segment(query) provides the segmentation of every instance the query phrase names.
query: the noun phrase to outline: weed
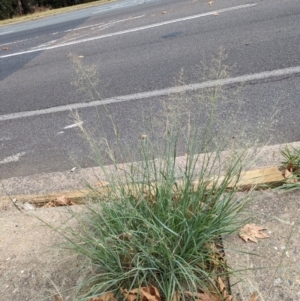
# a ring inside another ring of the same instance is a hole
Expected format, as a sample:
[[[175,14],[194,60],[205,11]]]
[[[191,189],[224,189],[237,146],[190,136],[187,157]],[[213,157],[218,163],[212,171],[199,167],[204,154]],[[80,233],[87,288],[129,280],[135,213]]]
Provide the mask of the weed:
[[[293,191],[299,189],[300,189],[300,181],[299,183],[300,177],[300,149],[299,149],[292,147],[287,146],[280,152],[283,157],[283,161],[281,163],[281,167],[284,171],[284,176],[286,177],[285,182],[284,184],[278,187],[278,189],[285,191]]]
[[[299,173],[300,165],[300,149],[295,148],[286,146],[286,147],[280,152],[283,157],[283,161],[281,163],[283,168],[284,168],[290,171],[291,172],[298,171]]]

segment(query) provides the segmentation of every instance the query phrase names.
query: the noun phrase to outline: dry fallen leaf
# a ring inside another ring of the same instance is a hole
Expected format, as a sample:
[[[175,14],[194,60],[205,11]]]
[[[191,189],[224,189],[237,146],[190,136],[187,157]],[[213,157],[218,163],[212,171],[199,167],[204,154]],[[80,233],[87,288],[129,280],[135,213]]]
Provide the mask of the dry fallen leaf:
[[[232,301],[233,299],[232,295],[229,295],[225,285],[221,278],[222,277],[218,277],[217,284],[219,290],[223,297],[224,301]]]
[[[50,207],[67,206],[75,205],[75,203],[70,200],[65,196],[60,196],[62,197],[58,197],[56,200],[50,201],[44,206],[48,208]]]
[[[85,57],[83,55],[79,55],[78,58],[80,58],[80,59]]]
[[[60,198],[59,196],[55,202],[57,205],[62,206],[68,205],[70,203],[68,199],[66,198],[68,197],[62,196]]]
[[[175,292],[172,297],[172,301],[180,301],[181,299],[181,293],[179,292]]]
[[[99,297],[95,297],[88,300],[89,301],[114,301],[116,300],[113,293],[108,293],[106,294],[105,294]]]
[[[3,47],[2,50],[8,50],[8,47]]]
[[[217,12],[216,12],[212,15],[217,16],[220,14]]]
[[[143,134],[142,136],[141,134],[141,139],[143,140],[147,138],[147,135]]]
[[[122,290],[122,293],[125,298],[126,296],[126,301],[161,301],[159,293],[156,287],[152,286],[147,286],[149,287],[142,287],[139,289],[134,289],[128,292],[128,290],[126,289]]]
[[[162,11],[161,14],[166,14],[168,12],[166,11]]]
[[[249,301],[259,301],[257,292],[254,292],[251,296]]]
[[[212,7],[214,3],[214,1],[209,1],[208,4],[211,8]]]
[[[220,296],[218,294],[212,293],[206,291],[203,293],[196,293],[187,291],[184,293],[188,296],[193,298],[193,300],[202,301],[222,301]]]
[[[285,169],[284,174],[285,179],[286,178],[292,175],[292,171],[291,173],[288,169]]]
[[[222,266],[225,262],[224,253],[221,252],[219,247],[218,249],[215,243],[207,243],[205,246],[207,250],[210,250],[208,255],[207,262],[209,265],[214,267],[215,268]],[[202,206],[203,209],[206,205],[203,203],[199,205]]]
[[[260,231],[267,230],[263,227],[261,227],[254,224],[246,224],[245,226],[241,228],[239,232],[239,236],[246,242],[249,240],[256,243],[258,242],[256,238],[260,238],[261,239],[270,237]]]
[[[297,183],[298,181],[299,180],[294,177],[292,172],[287,169],[285,169],[284,174],[285,175],[283,175],[285,179],[288,179],[287,182],[292,183]]]

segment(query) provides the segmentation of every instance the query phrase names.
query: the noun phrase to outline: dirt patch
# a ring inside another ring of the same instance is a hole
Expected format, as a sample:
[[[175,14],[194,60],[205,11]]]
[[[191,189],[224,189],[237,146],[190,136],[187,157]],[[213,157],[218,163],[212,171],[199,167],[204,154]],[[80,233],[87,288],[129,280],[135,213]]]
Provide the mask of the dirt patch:
[[[226,257],[230,266],[235,270],[240,271],[237,277],[231,277],[232,292],[234,297],[240,298],[248,301],[250,296],[254,291],[258,292],[260,301],[278,300],[287,301],[293,301],[300,300],[300,248],[299,244],[300,238],[300,190],[290,193],[281,193],[272,190],[268,191],[255,192],[248,208],[248,216],[251,216],[253,222],[267,229],[266,233],[270,237],[265,239],[260,239],[258,243],[244,242],[237,235],[233,235],[225,240]]]
[[[0,300],[49,300],[57,301],[56,297],[59,296],[64,300],[72,300],[75,294],[77,285],[82,281],[85,272],[78,270],[79,257],[73,255],[67,250],[61,250],[58,245],[64,240],[57,233],[40,221],[41,219],[50,224],[56,226],[60,225],[70,218],[69,208],[44,208],[31,212],[21,213],[16,210],[8,209],[0,212],[0,227],[1,231],[0,236],[0,283],[1,291]]]

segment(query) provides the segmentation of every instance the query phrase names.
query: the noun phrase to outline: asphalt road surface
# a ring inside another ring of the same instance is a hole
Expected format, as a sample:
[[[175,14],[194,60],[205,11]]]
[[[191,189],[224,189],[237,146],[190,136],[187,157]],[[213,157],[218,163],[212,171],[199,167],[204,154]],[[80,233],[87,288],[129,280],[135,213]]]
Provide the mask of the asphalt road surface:
[[[186,91],[184,103],[189,112],[198,111],[197,100],[205,89],[220,84],[224,86],[223,95],[227,96],[218,110],[218,124],[213,130],[231,138],[244,131],[244,137],[256,137],[260,142],[275,144],[300,140],[300,55],[300,4],[298,0],[216,0],[211,2],[200,0],[125,0],[29,22],[0,27],[0,178],[6,178],[48,172],[69,170],[77,164],[83,167],[95,165],[86,140],[79,133],[79,125],[83,124],[101,145],[106,136],[114,152],[120,152],[120,147],[114,140],[114,130],[102,104],[105,103],[120,130],[120,138],[130,149],[135,150],[141,135],[150,130],[145,124],[152,118],[157,126],[164,121],[162,99],[171,103],[175,96],[180,97],[175,93],[176,87],[181,86],[181,91]],[[221,47],[224,51],[224,63],[232,68],[227,78],[215,83],[213,74],[204,72],[204,65],[211,71],[216,64],[211,62],[211,56],[217,56]],[[77,58],[85,67],[99,93],[92,93],[87,84],[80,80],[80,73],[76,72],[71,56]],[[110,163],[109,156],[101,150],[105,163]],[[77,110],[80,116],[80,124],[73,116]],[[121,162],[130,158],[118,155]],[[237,97],[235,91],[243,87]],[[205,103],[203,107],[207,111],[209,106]],[[229,131],[223,133],[226,124]],[[180,77],[185,81],[175,81]]]

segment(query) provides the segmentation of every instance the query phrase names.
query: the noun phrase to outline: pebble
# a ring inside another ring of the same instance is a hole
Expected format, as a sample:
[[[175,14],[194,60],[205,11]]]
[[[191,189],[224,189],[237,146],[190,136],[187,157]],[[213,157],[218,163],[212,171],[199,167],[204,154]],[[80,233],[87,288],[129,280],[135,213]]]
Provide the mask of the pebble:
[[[278,278],[274,280],[274,286],[278,286],[283,282],[281,278]]]
[[[23,208],[26,210],[36,210],[35,206],[34,206],[31,204],[26,202],[26,203],[23,204]]]

